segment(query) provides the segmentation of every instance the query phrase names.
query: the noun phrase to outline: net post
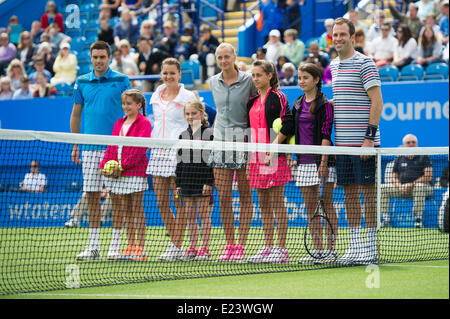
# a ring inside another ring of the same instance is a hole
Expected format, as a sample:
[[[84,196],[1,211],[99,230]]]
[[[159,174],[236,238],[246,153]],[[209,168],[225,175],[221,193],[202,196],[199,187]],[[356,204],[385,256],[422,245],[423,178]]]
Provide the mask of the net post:
[[[376,201],[376,205],[377,225],[377,231],[380,229],[381,225],[381,153],[379,149],[376,149]]]

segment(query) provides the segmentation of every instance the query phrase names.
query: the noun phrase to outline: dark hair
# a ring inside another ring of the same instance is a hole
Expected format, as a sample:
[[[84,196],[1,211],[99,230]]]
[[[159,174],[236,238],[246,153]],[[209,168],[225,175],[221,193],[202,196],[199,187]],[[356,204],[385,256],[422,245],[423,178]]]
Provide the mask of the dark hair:
[[[278,75],[276,67],[272,62],[265,60],[257,60],[253,62],[253,67],[257,66],[261,67],[263,71],[267,74],[271,74],[272,76],[270,80],[270,87],[274,90],[278,90],[280,86],[279,83]]]
[[[90,46],[90,52],[92,55],[92,51],[95,50],[106,50],[107,52],[108,57],[112,56],[111,55],[111,49],[108,43],[104,41],[99,40],[95,42]]]
[[[419,39],[419,43],[423,48],[427,48],[429,46],[433,45],[437,40],[436,36],[432,27],[428,25],[426,25],[425,24],[424,29]],[[433,34],[433,35],[430,40],[425,36],[425,32],[427,29],[431,30]]]
[[[401,29],[403,34],[400,38],[400,36],[398,36],[398,42],[401,47],[404,47],[405,45],[409,40],[409,39],[413,37],[412,34],[411,29],[405,24],[400,24],[397,30],[400,29]]]
[[[309,111],[312,117],[315,114],[317,105],[317,99],[322,93],[321,89],[322,87],[322,81],[323,73],[321,69],[315,64],[311,63],[301,63],[298,69],[298,72],[305,72],[309,74],[315,79],[319,78],[319,80],[316,86],[317,90],[315,100],[311,105]]]
[[[145,116],[146,116],[146,101],[145,97],[142,93],[142,92],[136,89],[129,89],[125,91],[124,91],[121,96],[122,101],[123,101],[125,97],[130,97],[134,102],[138,104],[140,103],[141,105],[142,114]]]
[[[334,25],[338,25],[347,24],[349,29],[349,33],[351,37],[355,32],[355,27],[353,23],[348,19],[344,18],[340,17],[342,18],[338,18],[334,21],[333,28],[334,26]]]

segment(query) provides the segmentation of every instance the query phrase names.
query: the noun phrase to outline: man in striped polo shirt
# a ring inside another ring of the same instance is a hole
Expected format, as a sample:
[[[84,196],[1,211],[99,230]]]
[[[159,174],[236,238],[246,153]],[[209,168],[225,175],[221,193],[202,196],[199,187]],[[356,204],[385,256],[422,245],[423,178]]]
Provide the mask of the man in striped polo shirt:
[[[344,18],[337,18],[333,27],[333,43],[338,53],[338,57],[329,64],[332,74],[335,132],[335,146],[360,147],[378,147],[380,143],[380,135],[378,127],[383,105],[381,90],[381,84],[376,66],[372,59],[354,50],[353,48],[355,28],[352,22]],[[376,240],[376,207],[375,200],[376,196],[375,179],[376,165],[374,156],[362,156],[338,155],[336,159],[337,177],[337,183],[344,187],[345,207],[350,229],[350,244],[347,251],[337,262],[344,264],[369,264],[377,261]],[[363,247],[361,235],[361,209],[360,192],[363,196],[365,207],[366,232],[367,238]]]

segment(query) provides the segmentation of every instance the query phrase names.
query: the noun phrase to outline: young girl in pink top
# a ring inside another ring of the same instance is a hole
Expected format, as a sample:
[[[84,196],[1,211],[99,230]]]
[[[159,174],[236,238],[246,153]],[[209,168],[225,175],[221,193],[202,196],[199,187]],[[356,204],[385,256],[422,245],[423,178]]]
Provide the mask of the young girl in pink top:
[[[110,145],[107,149],[104,157],[100,165],[100,173],[108,178],[105,186],[110,192],[113,205],[113,236],[107,258],[115,260],[121,259],[144,260],[148,259],[144,248],[145,240],[146,220],[143,205],[144,192],[148,187],[146,170],[148,163],[145,147],[138,147]],[[152,128],[150,122],[145,116],[145,109],[146,101],[144,95],[137,89],[129,89],[122,94],[122,107],[126,116],[117,121],[114,126],[112,135],[117,136],[150,137]],[[124,221],[128,240],[128,247],[120,254],[120,240]],[[103,168],[110,159],[119,162],[120,166],[115,166],[112,172],[108,172]]]
[[[288,216],[284,201],[284,185],[291,180],[291,171],[287,164],[286,154],[267,154],[263,152],[256,152],[250,156],[248,172],[250,186],[257,190],[261,211],[261,216],[265,240],[265,246],[255,255],[249,258],[248,261],[257,263],[264,262],[289,262],[289,256],[286,247],[286,243]],[[253,63],[252,70],[252,78],[258,93],[255,97],[251,98],[247,104],[251,133],[251,142],[256,143],[271,143],[277,136],[272,128],[273,120],[281,118],[282,126],[280,130],[284,137],[293,134],[293,125],[290,119],[291,113],[286,97],[279,89],[279,82],[275,65],[269,61],[258,60]],[[274,233],[275,225],[274,212],[278,231],[278,245],[274,248]]]

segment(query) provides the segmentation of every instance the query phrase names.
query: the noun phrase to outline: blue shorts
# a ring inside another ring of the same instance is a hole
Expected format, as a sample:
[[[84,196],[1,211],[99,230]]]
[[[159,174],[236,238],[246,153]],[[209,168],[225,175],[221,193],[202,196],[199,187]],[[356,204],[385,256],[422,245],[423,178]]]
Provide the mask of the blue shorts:
[[[338,185],[361,184],[374,184],[376,175],[376,156],[370,156],[368,159],[362,160],[359,155],[336,155],[336,165],[337,183]]]

